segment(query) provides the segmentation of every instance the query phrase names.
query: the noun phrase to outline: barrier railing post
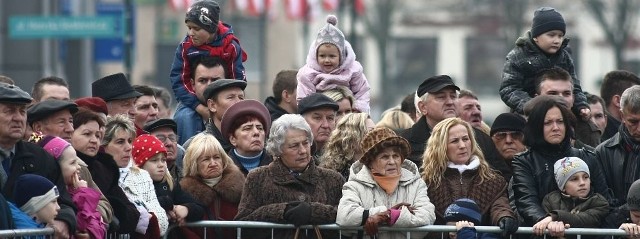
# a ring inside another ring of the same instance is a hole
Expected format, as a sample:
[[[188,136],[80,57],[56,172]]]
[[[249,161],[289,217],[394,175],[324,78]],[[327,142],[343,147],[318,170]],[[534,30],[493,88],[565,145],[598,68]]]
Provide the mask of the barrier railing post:
[[[202,227],[205,231],[205,237],[207,230],[212,230],[212,228],[236,228],[237,238],[242,238],[242,229],[249,228],[254,228],[271,229],[271,238],[275,238],[276,230],[287,229],[295,229],[296,227],[290,224],[280,224],[263,222],[241,221],[201,221],[197,222],[186,223],[184,227]],[[429,225],[425,226],[412,228],[380,227],[379,231],[400,232],[410,238],[413,233],[441,233],[441,238],[445,237],[445,233],[457,231],[455,226],[439,225]],[[578,235],[579,238],[589,235],[606,236],[614,237],[615,236],[626,236],[625,231],[620,229],[582,228],[570,228],[565,231],[565,235]],[[338,238],[342,238],[342,234],[351,234],[358,230],[364,230],[361,226],[342,227],[336,224],[328,224],[324,225],[316,225],[320,230],[331,230],[336,231],[340,234]],[[21,235],[14,234],[14,230],[0,230],[0,238],[7,237],[23,236],[42,235],[53,235],[53,230],[49,228],[50,234],[30,234],[23,231]],[[475,226],[476,231],[482,233],[501,233],[502,231],[498,226]],[[519,227],[515,234],[533,234],[533,227]],[[306,231],[300,233],[306,233],[309,229],[313,230],[314,226],[310,225],[306,225],[299,228]],[[177,226],[173,225],[166,231],[164,239],[169,234],[171,230],[175,230]],[[546,232],[543,238],[547,238]],[[34,233],[34,231],[29,232]]]

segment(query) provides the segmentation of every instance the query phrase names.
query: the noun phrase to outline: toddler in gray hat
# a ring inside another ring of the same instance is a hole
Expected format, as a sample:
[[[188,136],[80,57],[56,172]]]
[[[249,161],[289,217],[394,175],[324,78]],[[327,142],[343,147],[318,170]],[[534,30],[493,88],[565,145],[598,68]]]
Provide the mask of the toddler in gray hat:
[[[609,204],[605,197],[597,193],[592,193],[591,188],[590,173],[588,165],[581,159],[577,157],[565,157],[555,162],[554,167],[554,175],[559,190],[554,191],[546,195],[542,202],[543,209],[547,212],[547,216],[533,226],[534,233],[541,236],[547,228],[550,231],[552,236],[563,236],[565,228],[571,227],[584,228],[599,228],[603,220],[607,215],[609,211]]]

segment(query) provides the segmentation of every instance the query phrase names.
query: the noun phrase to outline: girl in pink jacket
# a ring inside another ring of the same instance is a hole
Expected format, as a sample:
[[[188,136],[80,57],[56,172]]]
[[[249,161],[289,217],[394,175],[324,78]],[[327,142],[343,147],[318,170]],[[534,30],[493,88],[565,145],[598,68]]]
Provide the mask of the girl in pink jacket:
[[[353,106],[354,109],[360,112],[369,113],[370,109],[369,105],[370,99],[370,88],[360,63],[356,60],[356,56],[349,42],[345,40],[344,34],[336,27],[337,19],[333,14],[327,17],[327,25],[322,28],[318,33],[317,39],[311,44],[305,65],[298,71],[297,78],[298,82],[297,89],[297,101],[313,93],[325,91],[336,88],[338,86],[344,86],[350,89],[353,93],[356,99]]]

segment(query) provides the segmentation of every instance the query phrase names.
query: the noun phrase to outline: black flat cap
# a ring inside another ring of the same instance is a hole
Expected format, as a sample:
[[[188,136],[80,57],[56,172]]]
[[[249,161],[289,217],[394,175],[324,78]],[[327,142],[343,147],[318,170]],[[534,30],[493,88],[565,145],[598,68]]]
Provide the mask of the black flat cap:
[[[29,124],[38,121],[42,120],[61,110],[68,109],[72,115],[78,111],[78,106],[74,102],[52,99],[48,100],[42,101],[30,107],[27,111],[27,120]]]
[[[456,86],[452,79],[452,78],[447,75],[440,75],[436,76],[430,77],[424,80],[422,84],[418,87],[417,94],[418,98],[422,96],[426,93],[434,93],[439,91],[447,87],[452,87],[459,91],[461,89],[457,86]]]
[[[166,118],[161,118],[163,119],[158,119],[147,123],[145,124],[143,130],[150,133],[155,130],[164,127],[169,127],[175,133],[177,133],[177,124],[174,120]]]
[[[234,79],[218,79],[212,83],[207,86],[203,94],[205,100],[215,98],[221,90],[233,87],[237,87],[242,89],[243,90],[246,88],[247,84],[245,81]]]
[[[131,85],[123,73],[117,73],[112,75],[106,76],[93,82],[92,85],[92,96],[101,98],[107,102],[114,100],[127,99],[141,96],[142,94],[136,91]]]
[[[330,98],[320,93],[313,93],[298,101],[298,114],[303,114],[311,110],[322,108],[329,108],[335,110],[333,111],[338,111],[339,105],[334,101]]]
[[[31,103],[32,99],[32,97],[26,92],[21,89],[17,86],[4,83],[0,82],[0,102],[6,103],[23,104],[27,104]]]

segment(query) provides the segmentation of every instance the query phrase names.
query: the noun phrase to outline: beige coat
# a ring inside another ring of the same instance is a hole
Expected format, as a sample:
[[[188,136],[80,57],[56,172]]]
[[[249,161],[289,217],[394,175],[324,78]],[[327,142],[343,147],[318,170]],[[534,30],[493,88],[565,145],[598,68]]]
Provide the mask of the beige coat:
[[[405,202],[416,208],[413,214],[406,207],[402,207],[400,215],[396,223],[391,227],[416,227],[433,224],[435,220],[435,209],[427,194],[427,186],[420,176],[417,166],[409,160],[405,160],[402,164],[401,177],[398,187],[392,195],[388,195],[374,180],[368,167],[364,166],[360,161],[356,162],[352,165],[349,180],[343,187],[342,192],[343,195],[339,203],[336,224],[343,226],[360,226],[362,221],[363,214],[365,210],[369,210],[369,215],[387,210],[398,203]],[[388,232],[380,231],[377,238],[383,239],[388,238],[404,238],[407,236],[402,232]],[[411,233],[411,238],[422,238],[427,233]]]

